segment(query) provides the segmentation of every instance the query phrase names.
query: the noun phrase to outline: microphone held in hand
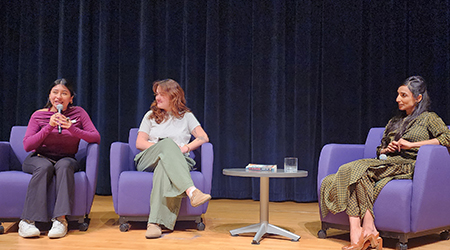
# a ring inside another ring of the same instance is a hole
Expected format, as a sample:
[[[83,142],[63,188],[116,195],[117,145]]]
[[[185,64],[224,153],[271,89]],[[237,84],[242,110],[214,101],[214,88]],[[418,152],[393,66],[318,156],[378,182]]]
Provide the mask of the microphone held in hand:
[[[62,104],[58,104],[56,107],[58,111],[59,114],[60,112],[60,115],[63,108],[63,105]],[[62,131],[62,130],[61,126],[62,125],[58,124],[58,131],[60,135]]]
[[[385,154],[380,154],[379,159],[382,160],[386,160],[387,159],[387,155]]]

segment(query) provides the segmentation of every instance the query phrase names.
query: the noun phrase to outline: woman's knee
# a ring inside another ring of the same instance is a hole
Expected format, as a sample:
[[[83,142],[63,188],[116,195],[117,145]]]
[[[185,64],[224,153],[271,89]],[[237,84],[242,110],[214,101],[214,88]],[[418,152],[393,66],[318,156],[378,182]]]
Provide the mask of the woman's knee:
[[[54,173],[55,169],[53,165],[50,161],[44,160],[46,161],[42,161],[34,162],[34,164],[32,164],[28,165],[28,168],[33,168],[32,174],[44,174],[51,175]]]
[[[178,148],[178,146],[172,139],[168,138],[164,138],[164,139],[158,142],[158,144],[161,144],[159,145],[165,148]]]
[[[335,174],[331,174],[327,176],[322,180],[321,185],[322,186],[329,186],[332,182],[333,184],[333,182],[335,178]]]
[[[46,173],[48,175],[53,175],[55,169],[52,163],[48,162],[48,163],[46,162],[41,164],[36,167],[35,171],[41,173]]]
[[[32,174],[41,173],[48,173],[50,174],[54,172],[54,168],[52,163],[47,159],[37,156],[32,156],[30,155],[24,160],[22,168],[24,172]]]
[[[66,171],[68,170],[74,172],[77,170],[77,164],[78,164],[76,160],[72,158],[67,157],[59,160],[57,162],[54,167],[55,167],[55,171]]]

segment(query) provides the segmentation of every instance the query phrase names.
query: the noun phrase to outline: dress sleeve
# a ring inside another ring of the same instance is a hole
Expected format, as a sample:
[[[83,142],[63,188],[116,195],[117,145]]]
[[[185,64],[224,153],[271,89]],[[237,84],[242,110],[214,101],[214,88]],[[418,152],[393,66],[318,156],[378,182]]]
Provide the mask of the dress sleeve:
[[[388,142],[392,139],[390,139],[390,135],[387,134],[387,132],[386,127],[387,129],[390,125],[391,122],[392,124],[393,119],[390,119],[388,123],[385,127],[382,138],[380,142],[380,144],[381,145],[377,146],[376,152],[377,156],[380,156],[381,153],[380,153],[383,148],[382,142],[384,141]]]
[[[433,115],[430,115],[428,123],[428,129],[433,138],[437,139],[441,145],[448,147],[450,147],[450,131],[446,124],[444,122],[437,114],[433,113],[430,113]]]
[[[89,143],[100,143],[100,135],[96,128],[95,127],[86,111],[80,107],[79,106],[80,117],[80,121],[82,125],[82,129],[75,126],[71,126],[68,130],[72,135],[84,140]]]

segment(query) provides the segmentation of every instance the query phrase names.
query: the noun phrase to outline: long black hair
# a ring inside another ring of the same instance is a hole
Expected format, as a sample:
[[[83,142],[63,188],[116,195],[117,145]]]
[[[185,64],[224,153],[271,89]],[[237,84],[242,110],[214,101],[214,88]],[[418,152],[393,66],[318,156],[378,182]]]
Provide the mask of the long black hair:
[[[49,96],[53,88],[54,87],[61,84],[62,85],[64,85],[70,92],[71,97],[73,97],[77,94],[74,91],[74,87],[72,82],[70,80],[63,78],[62,78],[54,81],[51,85],[48,92],[48,94]],[[44,107],[44,108],[48,108],[52,107],[52,104],[49,99]],[[74,104],[70,103],[69,103],[68,107],[72,106]]]
[[[422,99],[416,105],[413,111],[410,115],[407,115],[405,111],[403,111],[398,115],[392,119],[391,123],[387,126],[385,134],[389,134],[390,132],[397,131],[394,140],[399,140],[406,130],[409,124],[424,112],[429,111],[431,103],[430,97],[429,97],[425,80],[420,76],[411,76],[404,81],[400,86],[407,86],[412,93],[415,99],[422,95]],[[387,146],[389,142],[383,140],[382,143],[383,148]]]

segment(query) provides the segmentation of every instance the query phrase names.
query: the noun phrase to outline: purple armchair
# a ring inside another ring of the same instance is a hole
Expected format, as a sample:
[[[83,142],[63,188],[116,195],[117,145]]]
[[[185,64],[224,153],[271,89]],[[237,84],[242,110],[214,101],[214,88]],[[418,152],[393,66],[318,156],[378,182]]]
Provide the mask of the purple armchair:
[[[407,249],[407,239],[440,232],[441,239],[448,239],[450,227],[450,184],[448,180],[450,173],[450,155],[447,147],[435,145],[427,145],[420,148],[415,166],[413,180],[392,180],[383,188],[374,204],[375,224],[382,237],[398,238],[397,249]],[[372,128],[369,132],[365,145],[328,144],[323,147],[320,156],[318,170],[318,194],[320,194],[320,186],[324,177],[337,171],[341,165],[358,159],[376,157],[376,147],[380,144],[384,128]],[[349,230],[348,216],[344,212],[337,214],[328,214],[325,218],[321,218],[323,228],[318,233],[319,238],[326,238],[326,229],[331,228],[336,228],[344,230]]]
[[[0,222],[20,220],[24,204],[29,181],[32,175],[27,173],[22,172],[22,164],[24,160],[29,153],[24,150],[23,144],[23,140],[27,127],[25,126],[14,126],[11,131],[10,142],[0,142]],[[80,171],[75,173],[75,193],[72,211],[72,215],[68,217],[68,221],[78,221],[80,231],[87,231],[89,224],[89,220],[88,216],[90,212],[95,192],[98,171],[99,145],[94,143],[89,144],[85,141],[81,139],[76,157],[81,164],[85,165],[85,171]],[[4,233],[4,227],[0,224],[0,233]],[[52,190],[53,194],[49,197],[54,197],[55,190]]]
[[[140,152],[136,147],[136,141],[138,130],[136,127],[129,130],[129,136],[128,143],[118,142],[112,143],[110,153],[111,187],[115,212],[119,215],[120,231],[124,232],[129,230],[130,226],[129,221],[148,221],[148,217],[150,212],[150,196],[152,188],[152,182],[153,172],[137,172],[134,162],[135,155]],[[191,176],[195,186],[205,193],[210,193],[211,189],[213,165],[213,147],[211,143],[205,143],[198,149],[191,152],[191,156],[196,162],[195,170],[191,171]],[[206,213],[208,203],[195,207],[191,206],[188,198],[183,198],[177,221],[195,221],[198,230],[204,230],[205,226],[202,220],[202,214]]]

